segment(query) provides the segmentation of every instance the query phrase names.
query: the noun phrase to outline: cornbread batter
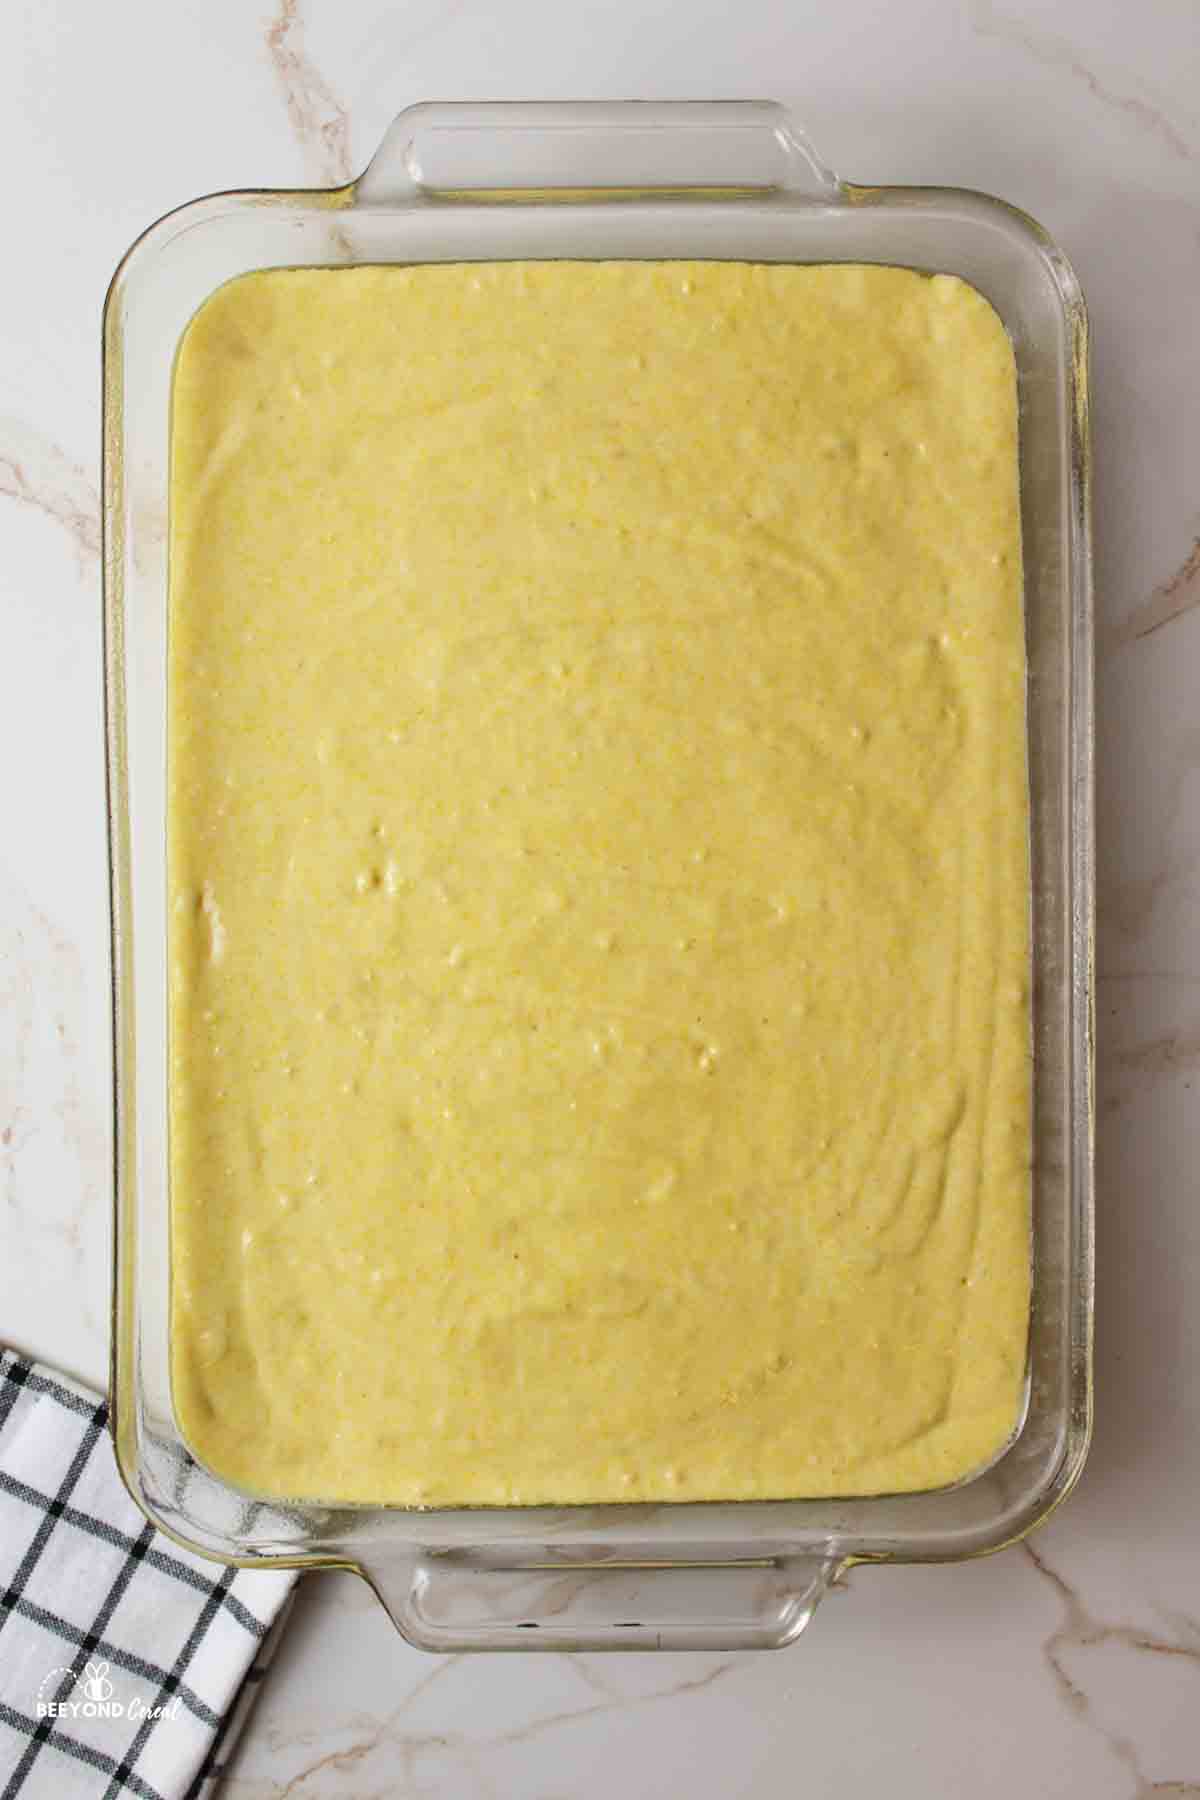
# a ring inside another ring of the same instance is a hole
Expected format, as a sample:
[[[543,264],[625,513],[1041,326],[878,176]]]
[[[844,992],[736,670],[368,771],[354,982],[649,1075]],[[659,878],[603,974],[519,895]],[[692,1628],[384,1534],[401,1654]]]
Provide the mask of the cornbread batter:
[[[884,268],[552,262],[258,273],[227,284],[200,309],[182,343],[174,386],[169,720],[173,1382],[180,1423],[197,1455],[228,1481],[262,1495],[419,1504],[786,1497],[928,1489],[967,1475],[1002,1447],[1021,1409],[1029,1295],[1030,1094],[1024,670],[1013,354],[996,314],[962,281]]]

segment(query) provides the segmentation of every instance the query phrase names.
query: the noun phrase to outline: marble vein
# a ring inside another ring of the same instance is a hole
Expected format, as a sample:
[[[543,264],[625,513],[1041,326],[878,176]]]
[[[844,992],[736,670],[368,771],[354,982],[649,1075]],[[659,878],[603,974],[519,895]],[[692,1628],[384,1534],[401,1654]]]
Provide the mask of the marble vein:
[[[1151,1780],[1145,1773],[1136,1744],[1100,1718],[1086,1690],[1068,1671],[1064,1657],[1071,1651],[1112,1643],[1141,1655],[1184,1660],[1200,1671],[1200,1634],[1196,1622],[1184,1614],[1177,1619],[1192,1642],[1136,1630],[1133,1626],[1099,1620],[1088,1608],[1076,1588],[1027,1540],[1020,1548],[1040,1577],[1052,1587],[1063,1609],[1060,1623],[1043,1644],[1043,1656],[1061,1697],[1075,1715],[1102,1738],[1116,1759],[1127,1769],[1135,1784],[1129,1800],[1151,1800],[1151,1796],[1200,1796],[1200,1781],[1187,1777],[1162,1781]]]
[[[100,546],[100,506],[98,489],[82,465],[70,459],[57,445],[14,419],[0,419],[0,496],[42,512],[63,528],[74,544],[81,568],[98,557]]]
[[[698,1675],[643,1694],[623,1695],[613,1692],[589,1704],[550,1710],[519,1726],[474,1737],[465,1730],[422,1731],[398,1728],[412,1703],[464,1659],[456,1655],[445,1659],[362,1737],[344,1748],[326,1752],[295,1774],[278,1790],[273,1800],[297,1800],[320,1773],[362,1769],[376,1750],[386,1750],[395,1760],[388,1763],[389,1793],[415,1792],[416,1765],[423,1757],[459,1756],[468,1764],[481,1792],[490,1795],[497,1792],[479,1758],[486,1754],[535,1740],[544,1734],[604,1714],[647,1707],[661,1701],[688,1696],[707,1690],[738,1666],[733,1660],[722,1661]],[[574,1656],[569,1661],[586,1686],[596,1693],[598,1684]],[[277,1750],[298,1741],[292,1733],[272,1733]],[[236,1774],[229,1784],[231,1795],[237,1792]],[[503,1800],[508,1800],[508,1790],[500,1789]]]
[[[105,1216],[103,1185],[107,1167],[107,1137],[94,1104],[79,1027],[86,1014],[85,967],[77,946],[0,866],[0,1191],[9,1269],[14,1279],[43,1281],[48,1266],[75,1285],[77,1322],[100,1355],[105,1333],[95,1305],[97,1283],[86,1276],[97,1248],[99,1223]],[[19,1339],[11,1319],[5,1329],[11,1342]],[[43,1347],[22,1341],[21,1346],[45,1355]],[[69,1159],[64,1168],[59,1148]]]
[[[973,29],[978,36],[996,38],[1016,45],[1045,67],[1064,70],[1105,107],[1123,114],[1144,131],[1153,135],[1176,157],[1190,161],[1197,156],[1197,147],[1165,111],[1134,95],[1115,89],[1102,80],[1086,62],[1072,43],[1059,35],[1039,28],[1028,28],[1021,22],[999,11],[990,0],[973,0],[971,11]]]
[[[353,1766],[381,1742],[388,1729],[429,1689],[444,1682],[446,1678],[463,1660],[463,1653],[450,1653],[437,1661],[421,1679],[406,1693],[389,1714],[373,1722],[371,1730],[364,1738],[342,1750],[329,1752],[291,1778],[277,1796],[282,1800],[324,1768]],[[322,1725],[319,1732],[292,1731],[278,1728],[268,1729],[265,1735],[274,1748],[301,1747],[312,1743],[318,1735],[324,1737],[330,1735],[329,1727]],[[378,1604],[371,1594],[371,1605]]]
[[[1115,649],[1134,643],[1151,635],[1200,606],[1200,537],[1196,537],[1188,554],[1173,575],[1158,587],[1108,634],[1106,647]]]
[[[58,1121],[62,1141],[77,1160],[80,1175],[79,1190],[61,1223],[47,1207],[39,1211],[38,1230],[59,1234],[74,1252],[81,1255],[84,1214],[98,1199],[96,1172],[104,1170],[106,1141],[80,1080],[81,1045],[74,1024],[84,1011],[84,968],[78,949],[41,908],[11,886],[0,907],[0,917],[14,921],[0,964],[9,973],[6,985],[0,988],[0,1014],[6,1022],[3,1060],[0,1065],[0,1165],[4,1166],[8,1204],[17,1205],[16,1161],[21,1150],[49,1116]],[[49,1063],[57,1090],[52,1105],[35,1109],[27,1090],[46,1074]],[[36,1042],[39,1022],[49,1045]]]
[[[349,115],[347,109],[306,50],[304,21],[298,0],[282,0],[278,12],[267,26],[265,38],[267,52],[283,97],[291,129],[320,187],[342,187],[352,180]]]

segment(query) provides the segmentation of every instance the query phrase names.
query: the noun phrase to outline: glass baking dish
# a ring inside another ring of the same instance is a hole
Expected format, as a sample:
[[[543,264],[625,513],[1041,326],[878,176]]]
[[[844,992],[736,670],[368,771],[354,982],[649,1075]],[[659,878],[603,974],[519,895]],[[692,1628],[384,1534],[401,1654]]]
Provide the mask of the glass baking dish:
[[[131,248],[113,278],[104,319],[104,563],[114,990],[116,1149],[112,1423],[119,1465],[133,1495],[157,1527],[193,1549],[232,1564],[353,1567],[371,1582],[406,1638],[429,1649],[779,1647],[801,1632],[828,1583],[851,1562],[958,1560],[996,1549],[1025,1535],[1069,1492],[1083,1465],[1090,1433],[1093,1278],[1093,778],[1087,330],[1080,289],[1062,253],[1031,219],[996,199],[963,190],[864,186],[837,181],[783,110],[769,103],[612,104],[419,105],[399,115],[360,180],[330,192],[243,192],[203,198],[159,220]],[[276,266],[520,258],[687,258],[895,264],[962,275],[994,303],[1014,340],[1018,373],[1027,650],[1034,971],[1034,1268],[1026,1416],[1005,1454],[972,1480],[935,1492],[845,1500],[431,1511],[262,1505],[222,1485],[192,1459],[175,1425],[169,1379],[165,808],[168,422],[172,358],[187,319],[219,284],[246,271]]]

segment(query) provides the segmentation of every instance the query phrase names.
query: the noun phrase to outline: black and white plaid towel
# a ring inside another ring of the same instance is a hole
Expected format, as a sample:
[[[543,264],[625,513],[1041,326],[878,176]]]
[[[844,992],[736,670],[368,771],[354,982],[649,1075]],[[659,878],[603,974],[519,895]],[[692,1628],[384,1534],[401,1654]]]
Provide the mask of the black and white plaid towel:
[[[121,1484],[107,1430],[107,1403],[69,1380],[6,1351],[0,1351],[0,1800],[114,1800],[127,1794],[150,1800],[209,1800],[283,1626],[296,1577],[288,1572],[223,1569],[178,1548],[148,1524]]]

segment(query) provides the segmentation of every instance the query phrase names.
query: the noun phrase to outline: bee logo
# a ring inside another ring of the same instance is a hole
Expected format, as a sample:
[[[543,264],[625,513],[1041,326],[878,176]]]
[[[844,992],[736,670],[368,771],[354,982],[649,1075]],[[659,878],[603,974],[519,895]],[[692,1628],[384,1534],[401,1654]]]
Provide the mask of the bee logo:
[[[78,1679],[77,1686],[87,1700],[100,1703],[110,1700],[113,1694],[113,1684],[106,1674],[110,1664],[105,1660],[95,1662],[87,1661],[83,1673]]]

